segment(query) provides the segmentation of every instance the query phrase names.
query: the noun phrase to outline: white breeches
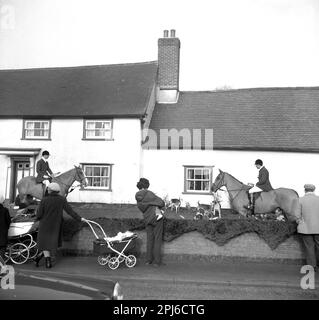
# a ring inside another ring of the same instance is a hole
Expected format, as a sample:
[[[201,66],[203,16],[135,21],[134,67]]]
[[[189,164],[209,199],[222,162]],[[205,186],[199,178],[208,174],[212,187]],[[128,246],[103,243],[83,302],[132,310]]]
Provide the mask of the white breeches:
[[[45,180],[42,181],[43,185],[44,184],[47,188],[50,183],[50,181],[45,179]]]
[[[264,191],[263,190],[256,186],[252,187],[249,191],[250,195],[252,193],[260,192]]]

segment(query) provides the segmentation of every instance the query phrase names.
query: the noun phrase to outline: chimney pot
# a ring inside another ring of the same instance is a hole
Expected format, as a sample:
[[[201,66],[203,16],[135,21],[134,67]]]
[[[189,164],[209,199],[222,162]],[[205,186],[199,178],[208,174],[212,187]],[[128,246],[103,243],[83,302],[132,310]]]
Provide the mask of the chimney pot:
[[[169,31],[168,30],[164,30],[164,38],[167,38],[168,36]]]
[[[176,29],[175,31],[175,29],[171,29],[170,32],[170,34],[171,38],[175,38]]]

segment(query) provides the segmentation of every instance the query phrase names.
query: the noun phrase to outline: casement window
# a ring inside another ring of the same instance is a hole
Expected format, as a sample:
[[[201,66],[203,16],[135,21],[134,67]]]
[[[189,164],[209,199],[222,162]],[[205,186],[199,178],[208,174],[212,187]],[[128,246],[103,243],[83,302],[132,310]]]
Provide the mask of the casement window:
[[[112,120],[86,120],[88,119],[84,120],[83,139],[92,140],[111,140],[112,138],[112,127],[113,125]]]
[[[51,121],[49,120],[24,120],[23,123],[23,139],[42,139],[40,140],[50,139],[51,131]]]
[[[184,177],[185,175],[184,184],[184,192],[187,193],[205,193],[209,194],[211,192],[212,178],[212,167],[198,166],[185,166],[184,168],[185,172]]]
[[[87,179],[88,185],[84,188],[87,189],[95,189],[106,190],[110,191],[111,189],[112,169],[112,165],[108,164],[82,164],[83,170],[85,175]]]

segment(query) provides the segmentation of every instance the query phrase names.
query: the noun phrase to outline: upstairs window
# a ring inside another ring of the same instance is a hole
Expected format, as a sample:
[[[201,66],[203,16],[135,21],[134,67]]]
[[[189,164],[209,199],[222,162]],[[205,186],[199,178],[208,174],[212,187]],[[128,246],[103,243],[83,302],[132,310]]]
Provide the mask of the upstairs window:
[[[212,167],[201,167],[185,166],[185,188],[184,192],[189,193],[210,193],[211,189],[212,181]]]
[[[84,132],[83,137],[84,139],[93,140],[111,140],[112,138],[112,121],[110,120],[84,120]]]
[[[51,120],[24,120],[23,125],[23,139],[50,139]]]

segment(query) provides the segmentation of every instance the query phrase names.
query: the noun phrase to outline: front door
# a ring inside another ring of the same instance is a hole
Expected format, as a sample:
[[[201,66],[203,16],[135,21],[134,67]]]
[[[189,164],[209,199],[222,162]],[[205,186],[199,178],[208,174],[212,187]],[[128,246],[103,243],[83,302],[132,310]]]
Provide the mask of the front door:
[[[13,184],[11,193],[12,195],[11,201],[14,201],[15,198],[18,193],[17,188],[17,184],[21,179],[25,177],[30,176],[30,160],[28,160],[24,158],[25,159],[14,159],[13,162]]]

